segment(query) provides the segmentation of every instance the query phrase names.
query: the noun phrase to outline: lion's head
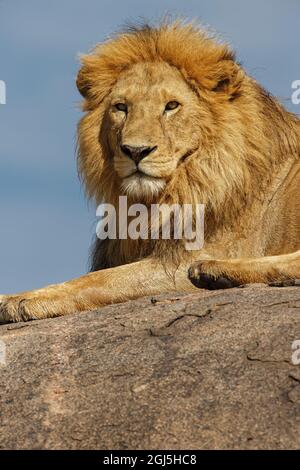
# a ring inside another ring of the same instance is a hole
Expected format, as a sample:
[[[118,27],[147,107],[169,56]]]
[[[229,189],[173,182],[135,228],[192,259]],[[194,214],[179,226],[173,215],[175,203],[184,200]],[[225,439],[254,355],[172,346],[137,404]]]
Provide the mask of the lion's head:
[[[126,194],[133,202],[190,203],[205,203],[207,227],[215,227],[220,221],[233,220],[236,213],[269,175],[273,163],[284,155],[278,151],[281,137],[275,121],[281,113],[279,104],[244,72],[228,45],[220,43],[196,26],[176,22],[155,27],[133,28],[112,38],[97,47],[89,54],[82,57],[82,66],[77,79],[77,86],[84,99],[83,109],[86,113],[79,123],[79,168],[89,196],[94,198],[97,203],[103,201],[116,204],[120,194]]]
[[[200,30],[190,25],[177,23],[156,28],[145,27],[124,33],[95,48],[91,54],[82,57],[83,64],[76,83],[85,100],[83,109],[88,112],[79,125],[79,165],[89,194],[98,200],[111,199],[111,192],[126,194],[135,200],[152,202],[161,196],[172,182],[182,165],[195,158],[202,158],[205,168],[209,152],[214,152],[224,127],[225,108],[238,96],[244,74],[241,68],[235,63],[233,54],[227,46],[216,43]],[[230,115],[226,118],[230,124]]]

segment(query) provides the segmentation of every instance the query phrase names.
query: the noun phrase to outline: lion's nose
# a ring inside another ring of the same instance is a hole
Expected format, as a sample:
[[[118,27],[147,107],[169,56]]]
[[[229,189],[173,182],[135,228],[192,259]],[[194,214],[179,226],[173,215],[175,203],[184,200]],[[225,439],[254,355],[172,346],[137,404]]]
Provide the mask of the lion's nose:
[[[123,153],[129,157],[137,164],[144,158],[148,156],[150,153],[157,149],[157,146],[150,147],[148,146],[139,146],[121,145],[121,149]]]

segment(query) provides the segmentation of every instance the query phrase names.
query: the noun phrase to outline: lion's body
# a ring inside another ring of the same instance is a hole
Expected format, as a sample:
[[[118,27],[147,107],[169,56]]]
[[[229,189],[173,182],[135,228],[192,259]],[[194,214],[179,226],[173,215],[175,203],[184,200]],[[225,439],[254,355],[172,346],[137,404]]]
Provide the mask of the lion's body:
[[[158,293],[174,289],[191,290],[196,289],[187,279],[187,267],[193,262],[188,275],[195,286],[211,288],[227,287],[250,282],[276,282],[300,277],[300,120],[284,109],[278,101],[262,89],[238,64],[228,46],[220,44],[195,27],[177,23],[153,28],[136,29],[120,35],[96,48],[91,54],[83,57],[83,65],[76,84],[84,98],[85,115],[79,125],[79,169],[88,194],[97,204],[104,201],[118,207],[118,197],[125,194],[132,203],[144,203],[148,208],[152,204],[205,204],[205,245],[200,251],[187,252],[182,243],[171,240],[113,240],[97,241],[93,250],[92,273],[76,280],[17,296],[3,297],[0,309],[0,319],[9,320],[39,318],[83,310],[140,296]],[[147,156],[137,161],[132,149],[147,149]],[[166,274],[166,267],[174,270],[174,278]]]

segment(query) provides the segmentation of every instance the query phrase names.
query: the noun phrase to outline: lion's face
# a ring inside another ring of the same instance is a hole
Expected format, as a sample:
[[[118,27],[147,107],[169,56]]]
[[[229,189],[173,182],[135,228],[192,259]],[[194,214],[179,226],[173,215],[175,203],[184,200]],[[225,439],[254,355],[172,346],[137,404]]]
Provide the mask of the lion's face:
[[[82,57],[82,65],[77,78],[78,89],[84,98],[83,107],[85,114],[78,125],[78,166],[88,195],[98,203],[105,201],[117,205],[119,196],[124,193],[133,202],[187,203],[209,203],[209,210],[217,214],[224,209],[224,201],[238,193],[245,194],[249,171],[248,162],[253,169],[257,145],[253,145],[248,152],[247,143],[257,117],[255,83],[246,77],[229,47],[218,43],[196,27],[175,22],[153,28],[146,26],[125,32],[95,47],[92,53]]]
[[[121,181],[121,189],[123,193],[135,199],[141,200],[145,199],[150,200],[155,199],[161,192],[180,164],[199,147],[199,120],[200,112],[199,98],[183,78],[178,69],[162,62],[160,63],[140,63],[133,66],[121,74],[107,101],[107,121],[108,143],[113,161],[114,169]]]

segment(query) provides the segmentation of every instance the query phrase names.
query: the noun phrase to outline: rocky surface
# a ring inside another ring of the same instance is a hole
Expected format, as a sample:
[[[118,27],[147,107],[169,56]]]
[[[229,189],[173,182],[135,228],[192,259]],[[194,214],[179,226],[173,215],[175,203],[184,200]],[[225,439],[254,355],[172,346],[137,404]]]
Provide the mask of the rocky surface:
[[[195,294],[169,294],[152,299],[148,298],[103,308],[97,311],[71,315],[67,317],[10,325],[0,326],[0,339],[6,350],[5,364],[0,365],[0,448],[5,449],[234,449],[300,448],[300,366],[291,364],[292,343],[300,337],[300,287],[284,287],[249,286],[244,288],[213,292],[201,291]]]

